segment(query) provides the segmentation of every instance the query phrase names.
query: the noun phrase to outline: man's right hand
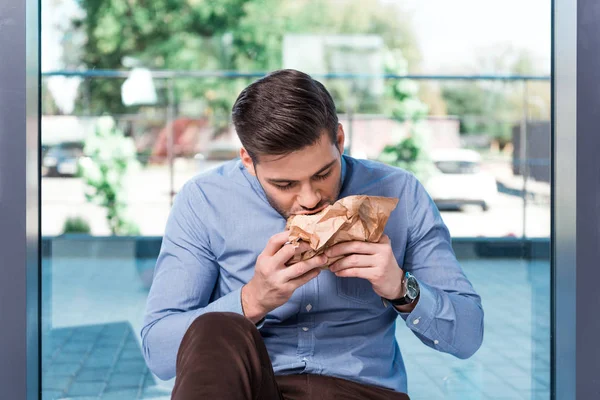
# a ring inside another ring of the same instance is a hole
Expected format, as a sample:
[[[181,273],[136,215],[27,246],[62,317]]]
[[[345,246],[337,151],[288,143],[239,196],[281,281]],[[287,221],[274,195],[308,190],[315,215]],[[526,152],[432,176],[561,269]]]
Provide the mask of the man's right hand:
[[[295,254],[299,254],[309,249],[308,244],[301,242],[299,246],[285,245],[289,238],[289,232],[282,232],[271,237],[264,250],[258,257],[256,262],[254,276],[242,289],[241,293],[243,310],[246,317],[256,323],[262,319],[267,313],[287,302],[295,290],[317,276],[321,271],[320,267],[326,265],[327,259],[324,255],[318,256],[306,261],[302,261],[289,266],[285,265]]]

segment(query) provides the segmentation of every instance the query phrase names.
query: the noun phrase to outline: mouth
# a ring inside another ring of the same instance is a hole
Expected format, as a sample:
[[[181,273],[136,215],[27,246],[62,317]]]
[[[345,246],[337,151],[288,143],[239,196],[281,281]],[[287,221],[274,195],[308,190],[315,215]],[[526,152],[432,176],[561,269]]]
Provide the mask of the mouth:
[[[329,204],[326,204],[319,208],[319,209],[307,212],[301,212],[295,213],[292,215],[314,215],[319,213],[329,206]]]

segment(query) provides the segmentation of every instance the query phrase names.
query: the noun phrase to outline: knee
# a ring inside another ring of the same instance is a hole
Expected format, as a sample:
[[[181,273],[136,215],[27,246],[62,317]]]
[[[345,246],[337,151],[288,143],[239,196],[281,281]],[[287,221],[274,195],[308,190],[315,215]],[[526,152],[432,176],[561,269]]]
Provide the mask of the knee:
[[[202,315],[195,319],[189,328],[188,333],[193,336],[209,336],[212,342],[221,338],[230,341],[232,337],[248,336],[258,332],[257,328],[249,319],[242,315],[230,312],[210,312]]]
[[[176,370],[179,378],[182,372],[190,373],[197,370],[197,361],[200,357],[208,364],[217,364],[225,360],[230,360],[249,351],[260,339],[260,334],[252,322],[242,315],[228,312],[212,312],[201,315],[195,319],[186,332],[180,344],[177,355]]]

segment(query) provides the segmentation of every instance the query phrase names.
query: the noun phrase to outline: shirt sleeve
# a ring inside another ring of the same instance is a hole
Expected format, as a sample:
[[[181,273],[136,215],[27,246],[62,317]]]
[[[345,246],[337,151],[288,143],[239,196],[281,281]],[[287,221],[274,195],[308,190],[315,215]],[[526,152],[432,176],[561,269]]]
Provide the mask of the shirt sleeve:
[[[480,298],[463,272],[455,256],[452,246],[449,232],[443,221],[437,208],[418,180],[413,178],[406,191],[409,195],[407,210],[409,225],[408,240],[403,269],[412,273],[419,283],[420,289],[419,301],[411,313],[399,313],[407,325],[422,342],[432,348],[465,359],[473,355],[480,347],[483,339],[483,326],[484,314]]]
[[[219,274],[219,267],[211,250],[207,230],[200,218],[202,193],[194,183],[190,182],[176,196],[166,227],[154,274],[153,283],[149,293],[141,336],[144,356],[149,369],[161,379],[168,380],[175,376],[177,352],[184,335],[191,324],[198,316],[210,312],[233,312],[243,315],[240,289],[231,292],[210,303],[211,296],[216,286]]]

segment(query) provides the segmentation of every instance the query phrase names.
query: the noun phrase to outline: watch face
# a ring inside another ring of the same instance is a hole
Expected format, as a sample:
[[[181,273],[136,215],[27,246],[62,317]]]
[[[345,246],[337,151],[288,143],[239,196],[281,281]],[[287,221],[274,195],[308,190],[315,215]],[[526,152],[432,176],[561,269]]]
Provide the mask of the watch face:
[[[415,278],[411,276],[407,279],[407,294],[411,299],[415,299],[417,297],[418,293],[418,284]]]

